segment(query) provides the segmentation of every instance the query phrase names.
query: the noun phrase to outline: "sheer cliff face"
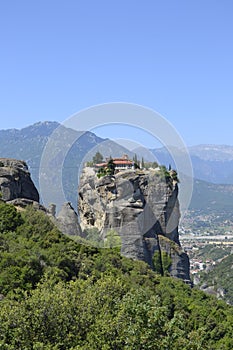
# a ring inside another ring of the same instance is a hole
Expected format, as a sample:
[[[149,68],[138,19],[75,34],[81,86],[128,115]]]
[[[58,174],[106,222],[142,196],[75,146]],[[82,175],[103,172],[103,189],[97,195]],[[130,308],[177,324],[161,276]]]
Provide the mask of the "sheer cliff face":
[[[32,182],[28,168],[25,162],[13,159],[4,158],[0,158],[0,190],[1,196],[4,201],[10,201],[18,198],[22,198],[29,199],[33,201],[39,202],[39,195],[37,190],[33,182]]]
[[[189,264],[188,257],[182,252],[179,241],[178,231],[178,227],[180,215],[178,197],[178,185],[170,180],[162,179],[157,172],[153,170],[147,171],[123,171],[114,176],[108,176],[98,179],[94,172],[91,168],[84,168],[79,187],[79,212],[82,228],[85,229],[95,227],[100,231],[103,238],[105,238],[110,229],[117,232],[121,239],[122,244],[121,251],[125,257],[146,261],[153,269],[155,253],[162,255],[163,251],[171,257],[171,265],[169,269],[170,274],[185,280],[190,280],[189,273]],[[167,240],[165,245],[162,238]]]
[[[65,234],[69,236],[82,236],[82,232],[79,223],[78,216],[71,204],[69,202],[65,203],[64,203],[57,217],[55,219],[55,212],[54,215],[54,219],[53,221],[63,234]]]

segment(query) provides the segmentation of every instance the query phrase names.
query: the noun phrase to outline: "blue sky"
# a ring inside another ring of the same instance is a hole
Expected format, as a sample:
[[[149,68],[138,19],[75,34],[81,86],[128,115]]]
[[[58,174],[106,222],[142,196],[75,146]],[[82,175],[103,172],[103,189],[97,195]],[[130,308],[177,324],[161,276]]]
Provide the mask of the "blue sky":
[[[122,101],[136,103],[154,109],[166,118],[172,123],[188,145],[204,143],[233,144],[233,20],[233,0],[119,0],[115,1],[103,0],[42,0],[38,1],[24,0],[8,0],[0,2],[0,43],[1,47],[0,64],[0,107],[1,123],[0,128],[19,128],[44,120],[56,120],[61,122],[81,109],[97,104]]]

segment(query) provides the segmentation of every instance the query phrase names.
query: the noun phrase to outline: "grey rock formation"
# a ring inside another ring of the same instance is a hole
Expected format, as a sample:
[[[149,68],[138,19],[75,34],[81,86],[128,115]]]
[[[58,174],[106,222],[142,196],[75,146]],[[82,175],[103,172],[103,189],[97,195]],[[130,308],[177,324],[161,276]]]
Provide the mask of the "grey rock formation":
[[[12,204],[16,207],[25,209],[23,208],[25,208],[29,205],[33,207],[34,209],[43,211],[44,212],[47,214],[47,209],[42,205],[36,201],[31,200],[31,199],[22,198],[18,198],[7,202],[8,204]]]
[[[65,203],[62,208],[57,217],[56,216],[56,206],[52,203],[48,209],[39,203],[39,194],[30,176],[27,165],[24,161],[6,158],[0,158],[0,187],[1,199],[19,208],[23,209],[29,205],[33,206],[37,210],[42,210],[48,215],[49,215],[54,224],[59,228],[62,233],[73,236],[75,235],[82,236],[82,232],[79,223],[77,214],[70,203]]]
[[[169,257],[170,256],[172,262],[169,268],[169,272],[171,276],[179,278],[184,280],[186,283],[191,284],[190,277],[190,264],[188,256],[186,253],[184,253],[180,245],[176,244],[173,240],[168,239],[162,235],[158,235],[159,243],[161,252],[167,253]]]
[[[80,181],[79,190],[79,201],[78,208],[82,229],[97,228],[100,232],[101,237],[105,240],[110,229],[117,232],[121,239],[121,253],[126,257],[145,261],[153,268],[153,259],[155,252],[159,252],[164,251],[172,258],[172,263],[169,270],[171,275],[185,280],[190,281],[189,270],[189,260],[187,255],[182,251],[179,240],[178,229],[180,214],[178,196],[178,188],[177,183],[162,178],[158,171],[153,170],[143,171],[126,170],[119,173],[114,176],[108,176],[98,179],[92,168],[84,168]],[[167,239],[165,243],[162,238]]]
[[[55,223],[61,231],[63,233],[67,235],[75,236],[82,236],[82,232],[79,223],[77,214],[71,204],[68,202],[69,203],[64,203],[56,219],[55,218]]]
[[[52,215],[52,217],[55,217],[56,215],[56,205],[52,203],[51,203],[48,208],[47,211],[48,209],[48,214]]]
[[[19,198],[24,198],[29,199],[36,202],[39,202],[39,195],[37,190],[34,184],[31,179],[30,174],[28,170],[27,164],[23,161],[13,159],[5,158],[0,158],[0,190],[1,196],[4,201],[10,201]]]

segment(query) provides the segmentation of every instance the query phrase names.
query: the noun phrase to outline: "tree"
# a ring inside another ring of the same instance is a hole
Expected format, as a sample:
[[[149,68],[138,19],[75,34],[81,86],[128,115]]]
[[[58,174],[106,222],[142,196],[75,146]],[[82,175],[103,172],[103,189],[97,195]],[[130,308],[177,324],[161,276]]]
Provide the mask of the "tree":
[[[94,157],[93,155],[93,162],[94,164],[98,164],[102,162],[103,162],[103,156],[99,151],[97,152],[96,153]]]
[[[4,203],[0,203],[0,232],[9,231],[14,230],[23,223],[23,220],[21,216],[17,211],[13,205],[6,204]]]
[[[92,228],[91,228],[84,230],[85,239],[89,242],[95,246],[99,247],[103,246],[103,241],[100,235],[100,233],[98,229],[94,227]]]
[[[141,168],[144,168],[145,166],[144,158],[142,156],[141,164]]]
[[[170,178],[171,180],[171,176],[169,172],[166,167],[167,166],[162,165],[161,164],[159,173],[161,177],[161,178],[166,180],[167,182]]]
[[[172,180],[178,183],[179,183],[179,180],[177,172],[178,171],[172,170],[171,169],[170,173]]]
[[[115,171],[115,167],[116,167],[112,158],[110,158],[109,162],[108,160],[107,169],[107,174],[110,175],[114,175]]]
[[[112,248],[121,246],[121,239],[119,235],[116,231],[112,229],[107,232],[106,237],[104,244],[104,247],[107,248]]]
[[[97,173],[97,177],[100,178],[104,176],[106,176],[106,169],[104,167],[100,167],[102,168],[99,168]]]
[[[156,168],[160,165],[155,161],[151,164],[151,167],[155,169]]]
[[[134,166],[135,169],[140,169],[140,164],[139,163],[141,162],[138,161],[137,154],[135,154],[133,158]]]

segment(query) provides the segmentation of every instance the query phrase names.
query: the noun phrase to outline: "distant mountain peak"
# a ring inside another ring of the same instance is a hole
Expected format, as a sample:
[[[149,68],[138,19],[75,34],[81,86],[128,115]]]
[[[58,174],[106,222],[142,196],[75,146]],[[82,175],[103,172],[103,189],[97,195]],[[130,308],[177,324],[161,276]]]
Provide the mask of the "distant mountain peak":
[[[54,121],[40,121],[35,123],[31,126],[36,126],[34,127],[40,126],[38,127],[43,126],[53,126],[51,125],[55,126],[59,126],[60,124],[58,122]]]
[[[47,137],[51,135],[54,130],[60,125],[58,122],[50,121],[47,121],[43,122],[38,122],[32,125],[25,127],[20,130],[19,129],[20,134],[24,137],[30,137],[43,136]]]

